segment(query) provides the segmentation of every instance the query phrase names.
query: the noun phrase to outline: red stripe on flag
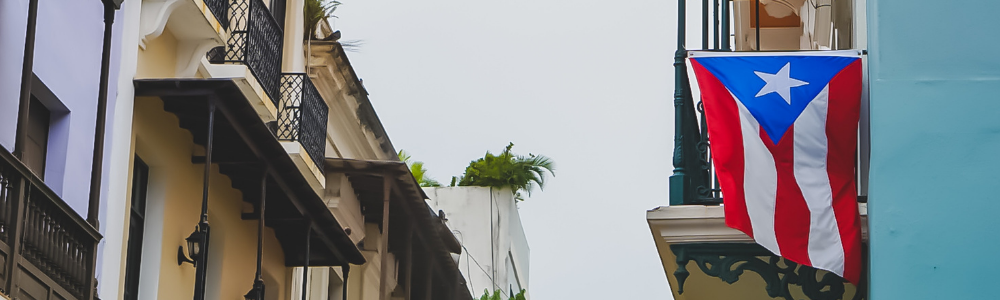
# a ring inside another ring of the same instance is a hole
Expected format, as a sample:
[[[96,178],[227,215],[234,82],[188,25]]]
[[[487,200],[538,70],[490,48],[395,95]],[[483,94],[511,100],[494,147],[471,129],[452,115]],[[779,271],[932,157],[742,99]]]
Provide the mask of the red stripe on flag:
[[[725,221],[727,226],[740,230],[753,238],[753,231],[745,200],[745,194],[743,189],[745,168],[739,109],[730,92],[717,78],[692,58],[690,61],[697,78],[706,114],[706,121],[711,142],[711,153],[721,188],[724,192],[724,201]]]
[[[775,223],[774,228],[777,242],[782,256],[797,263],[808,265],[812,265],[809,257],[808,248],[810,229],[810,212],[794,175],[794,124],[786,130],[784,137],[780,139],[778,144],[774,145],[763,129],[759,132],[761,137],[774,158],[777,174],[777,191],[775,207]]]
[[[845,253],[844,278],[856,284],[860,281],[862,263],[861,258],[862,244],[860,218],[857,204],[856,175],[855,171],[857,134],[860,109],[861,81],[861,60],[859,59],[839,72],[830,82],[827,124],[827,134],[829,149],[827,169],[833,194],[833,205]]]

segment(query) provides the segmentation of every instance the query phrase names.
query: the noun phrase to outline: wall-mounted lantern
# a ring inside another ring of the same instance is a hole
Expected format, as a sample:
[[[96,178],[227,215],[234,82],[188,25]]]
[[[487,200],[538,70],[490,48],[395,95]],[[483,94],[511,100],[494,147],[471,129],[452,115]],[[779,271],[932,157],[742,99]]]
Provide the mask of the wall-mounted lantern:
[[[244,296],[245,300],[264,300],[265,288],[263,281],[257,278],[254,283],[253,288]]]
[[[197,266],[197,262],[201,255],[203,240],[204,242],[204,233],[197,225],[195,231],[190,236],[185,239],[188,247],[188,252],[186,257],[182,246],[179,246],[177,255],[178,265],[182,265],[184,263],[190,263],[193,265]]]

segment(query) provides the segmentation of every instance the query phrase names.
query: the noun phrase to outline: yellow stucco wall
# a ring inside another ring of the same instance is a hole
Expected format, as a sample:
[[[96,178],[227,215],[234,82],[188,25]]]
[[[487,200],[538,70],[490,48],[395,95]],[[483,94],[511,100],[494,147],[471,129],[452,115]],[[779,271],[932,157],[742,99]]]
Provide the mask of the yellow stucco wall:
[[[156,288],[155,296],[159,299],[188,299],[193,293],[195,270],[190,264],[177,265],[177,247],[186,244],[184,240],[193,230],[199,219],[202,188],[203,165],[191,164],[191,155],[204,153],[200,146],[195,145],[189,132],[179,127],[178,120],[174,115],[164,111],[162,101],[157,98],[141,97],[136,99],[133,126],[134,152],[150,166],[150,179],[146,226],[155,230],[147,229],[143,248],[158,247],[159,257],[145,257],[145,248],[143,260],[158,261],[155,282],[150,284],[141,283],[140,295],[147,294],[141,290],[152,286]],[[253,282],[256,264],[257,221],[240,219],[244,204],[239,191],[232,188],[230,180],[215,168],[211,173],[209,193],[209,222],[212,228],[206,298],[234,300],[240,299],[250,289]],[[269,284],[266,288],[271,299],[279,300],[288,298],[289,268],[284,266],[284,254],[272,230],[265,231],[263,268]],[[150,264],[143,263],[144,268]]]
[[[138,79],[147,78],[170,78],[176,76],[177,55],[176,51],[178,41],[169,29],[164,29],[164,32],[158,37],[147,42],[145,49],[140,48],[137,55],[137,69],[135,77]]]

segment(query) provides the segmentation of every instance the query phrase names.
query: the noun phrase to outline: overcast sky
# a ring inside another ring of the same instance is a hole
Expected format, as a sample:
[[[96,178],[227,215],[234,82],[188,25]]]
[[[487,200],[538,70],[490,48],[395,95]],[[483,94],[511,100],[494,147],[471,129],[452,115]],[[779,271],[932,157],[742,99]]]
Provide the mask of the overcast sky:
[[[646,210],[668,204],[667,182],[672,169],[672,60],[674,48],[675,1],[518,0],[502,1],[456,0],[343,0],[334,27],[343,31],[343,40],[364,40],[359,52],[348,53],[396,149],[406,149],[417,161],[425,161],[430,176],[446,184],[452,175],[460,175],[469,161],[483,155],[487,149],[498,153],[509,142],[515,142],[514,152],[544,154],[556,162],[556,177],[519,206],[530,249],[530,292],[534,300],[591,299],[669,299],[669,289],[645,216]]]

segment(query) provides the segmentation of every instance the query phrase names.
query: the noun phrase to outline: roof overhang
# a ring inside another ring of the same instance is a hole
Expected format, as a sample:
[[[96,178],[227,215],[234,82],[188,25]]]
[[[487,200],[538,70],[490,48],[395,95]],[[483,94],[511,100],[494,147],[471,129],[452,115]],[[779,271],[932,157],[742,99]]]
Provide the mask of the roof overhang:
[[[392,180],[389,201],[389,216],[388,244],[390,252],[401,253],[413,251],[422,255],[413,259],[417,261],[412,265],[416,268],[430,269],[445,280],[456,280],[463,277],[453,256],[462,252],[462,245],[444,223],[445,219],[434,212],[424,199],[428,198],[404,162],[396,161],[344,159],[340,158],[325,158],[325,170],[326,174],[341,173],[347,176],[362,206],[366,222],[383,224],[384,202],[384,188],[385,180]],[[405,237],[412,230],[413,236],[412,240]]]
[[[231,178],[233,187],[242,191],[244,201],[254,205],[255,211],[260,207],[262,170],[268,170],[269,176],[266,192],[265,224],[273,229],[284,251],[286,266],[301,266],[306,264],[306,226],[310,226],[309,266],[340,266],[349,263],[359,265],[366,261],[358,248],[348,236],[321,198],[312,188],[269,128],[258,115],[236,83],[231,79],[143,79],[134,81],[136,96],[155,96],[163,100],[165,110],[177,116],[181,127],[191,132],[194,142],[204,146],[207,140],[209,120],[208,106],[210,102],[216,103],[213,150],[213,164],[218,164],[220,172]],[[257,212],[243,216],[256,217]]]

